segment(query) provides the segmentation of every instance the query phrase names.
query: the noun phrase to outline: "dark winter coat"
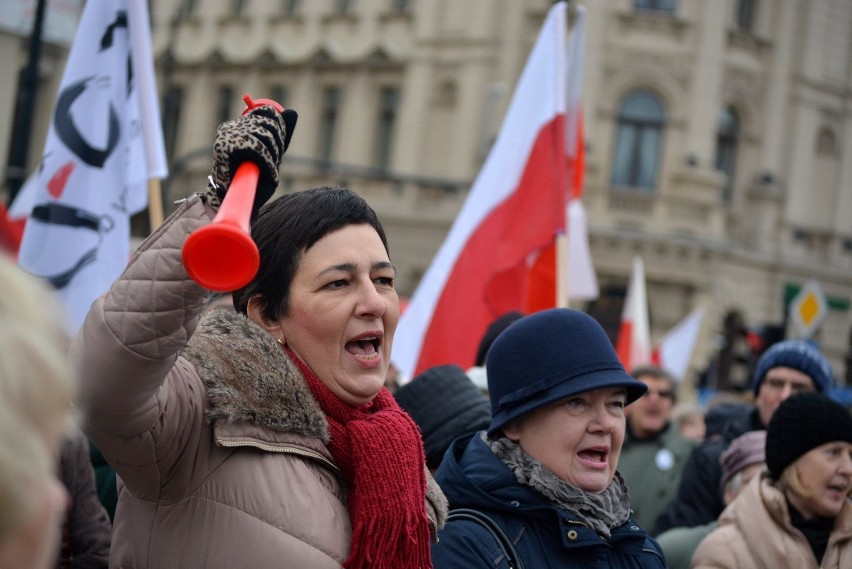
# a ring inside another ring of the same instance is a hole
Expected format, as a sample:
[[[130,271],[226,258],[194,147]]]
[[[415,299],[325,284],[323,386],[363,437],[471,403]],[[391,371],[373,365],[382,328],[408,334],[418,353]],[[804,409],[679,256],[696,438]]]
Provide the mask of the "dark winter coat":
[[[618,463],[618,468],[629,488],[634,518],[644,530],[650,531],[658,516],[662,513],[677,490],[688,458],[695,445],[694,441],[680,436],[675,425],[670,422],[663,431],[648,439],[636,439],[628,427]]]
[[[531,488],[519,484],[511,470],[496,456],[482,439],[479,432],[454,440],[435,476],[450,502],[450,508],[469,508],[485,512],[499,525],[514,544],[526,569],[569,568],[664,568],[665,564],[661,548],[631,519],[613,530],[609,540],[603,538],[566,510],[557,508],[542,495]],[[506,560],[500,554],[497,543],[487,531],[474,522],[452,520],[439,534],[439,540],[432,548],[434,569],[467,569],[508,567]]]
[[[89,457],[89,444],[83,432],[75,428],[63,441],[60,450],[60,475],[69,497],[68,511],[63,526],[63,541],[56,567],[76,569],[106,569],[108,565],[112,526],[106,511],[100,502],[96,493],[95,476]]]
[[[722,454],[734,439],[749,431],[756,430],[765,430],[755,406],[737,407],[728,418],[718,435],[713,435],[692,451],[684,467],[677,493],[664,512],[659,516],[653,529],[654,536],[672,527],[692,527],[706,524],[716,520],[725,508],[721,486],[722,469],[719,461]]]

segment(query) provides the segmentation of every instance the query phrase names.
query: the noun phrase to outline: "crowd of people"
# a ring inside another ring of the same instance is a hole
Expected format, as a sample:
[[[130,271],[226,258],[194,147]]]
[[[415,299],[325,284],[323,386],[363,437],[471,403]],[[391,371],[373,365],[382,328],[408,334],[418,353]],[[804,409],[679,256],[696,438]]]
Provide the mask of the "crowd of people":
[[[0,317],[0,567],[224,567],[397,568],[601,567],[630,568],[852,567],[852,414],[831,398],[833,370],[814,342],[787,339],[768,348],[755,365],[752,395],[702,408],[678,403],[678,380],[664,369],[650,366],[625,371],[602,325],[583,311],[564,308],[500,315],[482,338],[474,369],[445,365],[429,369],[397,387],[389,361],[400,310],[387,238],[376,213],[359,194],[341,187],[325,187],[274,196],[281,162],[295,127],[297,115],[265,106],[218,127],[208,188],[190,196],[135,252],[123,274],[92,307],[80,332],[68,339],[50,292],[6,259],[0,259]],[[259,182],[252,213],[251,234],[261,256],[258,273],[232,295],[212,295],[188,276],[180,252],[188,234],[214,219],[239,164],[247,159],[259,166]]]

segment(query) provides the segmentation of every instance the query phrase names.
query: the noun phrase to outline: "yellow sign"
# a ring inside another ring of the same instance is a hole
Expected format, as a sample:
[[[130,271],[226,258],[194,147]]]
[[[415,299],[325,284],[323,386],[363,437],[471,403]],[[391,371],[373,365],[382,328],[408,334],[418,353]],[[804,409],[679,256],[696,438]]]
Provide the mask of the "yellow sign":
[[[807,338],[812,336],[828,315],[828,308],[826,299],[817,280],[809,280],[792,300],[790,306],[790,317],[801,337]]]

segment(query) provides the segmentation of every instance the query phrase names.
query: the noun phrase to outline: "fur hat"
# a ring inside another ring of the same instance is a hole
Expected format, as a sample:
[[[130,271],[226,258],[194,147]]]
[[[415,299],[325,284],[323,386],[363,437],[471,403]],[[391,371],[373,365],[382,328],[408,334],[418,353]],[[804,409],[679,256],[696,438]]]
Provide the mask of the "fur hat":
[[[492,418],[487,434],[492,435],[507,423],[540,407],[567,397],[592,390],[609,387],[624,387],[627,391],[627,403],[633,402],[647,391],[646,385],[626,373],[615,352],[612,343],[599,323],[587,314],[573,309],[557,308],[534,313],[513,323],[496,338],[488,353],[486,365]]]
[[[756,365],[754,377],[754,392],[757,396],[763,380],[769,370],[776,367],[786,367],[798,370],[812,378],[818,391],[826,393],[830,391],[832,383],[832,372],[830,364],[813,343],[805,340],[796,339],[784,341],[774,344],[762,354]]]
[[[466,433],[484,430],[488,426],[491,416],[488,400],[470,380],[460,367],[453,365],[444,365],[429,368],[395,391],[394,396],[401,408],[406,411],[420,428],[426,456],[427,464],[431,468],[436,468],[453,439]]]
[[[750,466],[765,463],[765,453],[766,431],[758,430],[747,432],[734,439],[729,446],[720,456],[720,462],[722,469],[722,474],[720,486],[723,491],[727,483],[738,473]]]
[[[852,442],[852,416],[842,405],[823,394],[809,392],[792,395],[782,402],[773,415],[767,428],[766,449],[766,461],[771,477],[777,481],[785,469],[803,455],[815,448],[827,443],[838,441]]]

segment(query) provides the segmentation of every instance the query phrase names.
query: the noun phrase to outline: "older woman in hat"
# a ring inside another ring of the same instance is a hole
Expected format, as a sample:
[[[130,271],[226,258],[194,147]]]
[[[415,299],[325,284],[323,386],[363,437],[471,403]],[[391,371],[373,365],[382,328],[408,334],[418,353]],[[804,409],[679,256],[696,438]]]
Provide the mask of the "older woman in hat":
[[[691,567],[745,569],[765,567],[793,567],[807,569],[843,569],[852,567],[852,503],[849,498],[852,488],[852,417],[847,410],[824,394],[802,392],[783,401],[773,415],[767,428],[765,455],[767,470],[754,478],[721,515],[718,528],[702,541],[693,557]]]
[[[574,309],[553,309],[526,316],[511,325],[497,337],[488,354],[486,362],[492,417],[488,430],[454,440],[435,476],[455,510],[466,509],[478,514],[462,519],[452,516],[432,548],[435,567],[509,567],[508,557],[516,556],[524,567],[666,567],[660,547],[631,518],[628,489],[616,469],[626,427],[624,407],[645,393],[647,387],[625,372],[605,332],[593,318]]]

